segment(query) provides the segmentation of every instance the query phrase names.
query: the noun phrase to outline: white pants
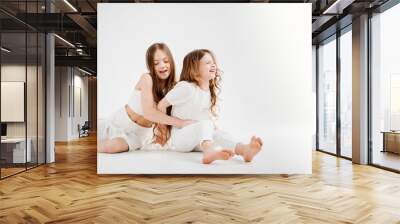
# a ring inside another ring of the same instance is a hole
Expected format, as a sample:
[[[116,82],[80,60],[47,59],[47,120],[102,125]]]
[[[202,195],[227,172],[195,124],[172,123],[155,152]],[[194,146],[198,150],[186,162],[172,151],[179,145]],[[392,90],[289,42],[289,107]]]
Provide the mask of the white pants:
[[[123,107],[106,119],[100,119],[98,125],[98,141],[100,145],[102,141],[119,137],[124,139],[128,145],[130,151],[138,149],[143,146],[146,141],[152,137],[152,128],[146,128],[139,125],[132,121],[129,117],[127,113]]]
[[[196,122],[183,128],[177,128],[173,127],[171,131],[171,136],[168,148],[169,150],[183,152],[199,151],[199,146],[203,141],[208,140],[213,141],[216,146],[223,148],[230,149],[234,149],[237,143],[229,134],[220,130],[215,130],[212,121],[207,120]]]

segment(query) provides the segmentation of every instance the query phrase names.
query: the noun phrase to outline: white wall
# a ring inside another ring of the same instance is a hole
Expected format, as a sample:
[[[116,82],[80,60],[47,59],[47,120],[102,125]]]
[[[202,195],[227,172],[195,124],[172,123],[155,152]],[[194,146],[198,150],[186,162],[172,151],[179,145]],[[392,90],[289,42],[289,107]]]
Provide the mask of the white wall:
[[[84,122],[88,120],[88,78],[81,72],[75,68],[67,67],[56,67],[56,79],[55,84],[56,88],[55,95],[55,131],[56,129],[55,138],[56,141],[67,141],[78,138],[78,124],[83,125]],[[74,104],[77,100],[75,96],[76,92],[74,91],[77,87],[81,89],[81,96],[82,114],[80,114]]]
[[[34,68],[36,72],[36,66],[35,68],[31,66],[25,67],[25,65],[11,64],[6,65],[1,65],[1,82],[22,82],[26,84],[25,76],[26,74],[26,69],[29,75]],[[20,114],[22,113],[22,119],[18,118],[23,122],[6,122],[8,123],[7,127],[7,131],[9,136],[20,137],[25,137],[25,129],[24,120],[25,106],[24,102],[22,108],[18,108],[22,111],[16,111],[15,113]],[[7,111],[13,113],[13,112],[7,110],[11,108],[1,108],[2,114]],[[6,96],[1,96],[1,98],[9,98]],[[26,96],[22,96],[23,100]],[[25,91],[23,90],[22,95]],[[1,119],[4,120],[4,118]],[[3,106],[3,101],[2,104]],[[35,107],[36,109],[36,104]]]
[[[74,105],[71,122],[71,134],[73,138],[77,138],[79,134],[77,128],[78,124],[83,125],[85,121],[88,121],[88,77],[86,76],[82,76],[83,73],[82,73],[75,69],[74,74],[75,72],[74,78],[74,82],[73,84],[75,89],[73,94],[79,94],[75,91],[79,88],[81,93],[80,94],[81,95],[80,100],[81,114],[79,111],[79,107],[78,109],[79,104],[78,100],[77,95],[73,96],[74,100],[75,100]]]
[[[36,136],[36,122],[37,118],[36,111],[37,104],[36,97],[36,81],[30,76],[32,75],[36,76],[36,66],[29,66],[25,67],[25,65],[11,64],[6,65],[1,65],[1,81],[13,81],[26,82],[25,77],[26,79],[26,71],[28,76],[29,86],[32,88],[27,88],[27,106],[29,107],[27,110],[27,118],[29,123],[28,126],[28,138],[31,133],[35,132]],[[7,122],[7,135],[10,137],[25,137],[25,122]],[[8,108],[2,108],[2,110],[6,110]],[[31,87],[34,86],[34,88]]]
[[[312,84],[311,60],[312,56],[311,29],[311,4],[258,4],[98,4],[98,119],[105,118],[125,104],[140,74],[146,72],[145,57],[146,50],[153,42],[164,42],[169,46],[175,58],[177,74],[180,73],[183,57],[192,49],[207,48],[215,53],[220,68],[224,71],[220,99],[220,107],[219,122],[222,128],[246,142],[253,133],[265,138],[265,146],[268,159],[264,162],[276,172],[292,172],[311,173],[311,149],[313,148],[312,137],[315,126],[315,108],[311,105],[315,103]]]
[[[69,116],[68,111],[69,104],[68,102],[69,98],[68,93],[69,80],[68,71],[68,67],[56,67],[55,70],[55,141],[64,141],[68,140],[68,128],[67,121]]]

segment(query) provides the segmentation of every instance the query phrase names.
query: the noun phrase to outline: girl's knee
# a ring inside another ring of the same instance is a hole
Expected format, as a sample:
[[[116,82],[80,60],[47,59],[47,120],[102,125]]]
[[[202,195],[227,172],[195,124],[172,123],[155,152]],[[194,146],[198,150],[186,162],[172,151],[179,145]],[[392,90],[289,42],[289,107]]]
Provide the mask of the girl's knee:
[[[205,120],[204,121],[200,121],[198,122],[198,126],[197,126],[199,130],[199,131],[204,132],[212,132],[213,130],[213,123],[211,121]]]

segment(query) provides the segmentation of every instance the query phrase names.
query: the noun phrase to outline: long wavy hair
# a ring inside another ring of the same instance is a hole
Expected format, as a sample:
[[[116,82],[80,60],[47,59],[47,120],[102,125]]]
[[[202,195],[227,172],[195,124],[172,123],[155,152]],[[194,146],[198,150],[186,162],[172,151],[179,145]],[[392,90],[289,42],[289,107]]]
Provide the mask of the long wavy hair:
[[[200,61],[204,55],[209,54],[213,59],[216,66],[216,74],[214,78],[209,81],[209,87],[211,98],[210,106],[210,110],[213,116],[218,116],[216,111],[218,94],[220,90],[220,85],[221,75],[222,71],[218,67],[215,56],[210,50],[206,49],[198,49],[192,51],[185,56],[183,61],[183,65],[180,77],[180,81],[185,81],[189,82],[194,83],[199,86],[199,75],[200,77],[199,69]]]
[[[147,49],[146,56],[146,64],[153,83],[152,88],[153,98],[155,103],[158,104],[171,89],[175,86],[176,82],[175,75],[176,77],[175,70],[175,64],[174,59],[170,50],[166,44],[162,43],[154,43]],[[167,55],[170,66],[170,73],[167,79],[160,79],[157,75],[155,70],[154,55],[157,50],[161,50]],[[171,126],[167,126],[167,133],[159,133],[158,124],[156,124],[153,129],[154,137],[160,134],[165,136],[168,140],[170,134]],[[167,115],[171,115],[172,106],[167,107]]]
[[[162,43],[154,43],[147,49],[146,56],[146,64],[153,82],[152,89],[153,96],[154,98],[154,102],[157,103],[166,95],[166,93],[174,87],[176,83],[175,74],[175,63],[172,55],[170,50],[166,44]],[[170,66],[170,73],[167,79],[160,79],[157,75],[155,70],[154,57],[156,50],[161,50],[167,55]]]

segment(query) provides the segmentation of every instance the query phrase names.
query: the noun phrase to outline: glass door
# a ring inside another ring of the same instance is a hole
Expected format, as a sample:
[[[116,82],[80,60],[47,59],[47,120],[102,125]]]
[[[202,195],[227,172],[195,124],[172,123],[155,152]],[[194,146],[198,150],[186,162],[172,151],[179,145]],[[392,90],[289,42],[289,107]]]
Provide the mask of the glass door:
[[[340,155],[348,158],[352,158],[352,39],[351,24],[341,32],[340,41],[340,140]]]
[[[324,43],[320,44],[317,51],[318,75],[318,148],[319,150],[331,153],[336,154],[336,99],[336,36],[333,36]]]

